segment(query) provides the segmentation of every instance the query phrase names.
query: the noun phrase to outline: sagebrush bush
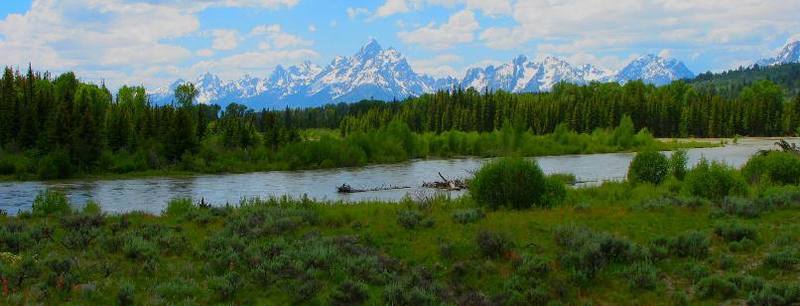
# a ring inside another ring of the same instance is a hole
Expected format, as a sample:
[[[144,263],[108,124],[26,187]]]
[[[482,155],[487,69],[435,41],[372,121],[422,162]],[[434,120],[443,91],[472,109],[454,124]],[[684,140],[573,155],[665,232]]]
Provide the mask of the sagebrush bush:
[[[739,290],[735,283],[732,282],[727,278],[715,275],[713,276],[705,277],[697,282],[696,287],[696,293],[699,298],[710,298],[714,297],[722,299],[728,299],[736,295]]]
[[[748,187],[746,182],[739,172],[729,166],[715,161],[710,163],[705,158],[687,173],[684,186],[689,194],[706,198],[719,200],[731,195],[745,195],[748,191]]]
[[[359,305],[366,301],[369,296],[368,294],[366,285],[358,281],[346,280],[339,284],[335,291],[331,295],[331,305]]]
[[[753,157],[749,160],[742,169],[743,175],[751,182],[758,182],[763,179],[769,180],[769,182],[782,185],[791,184],[795,185],[800,183],[800,156],[787,152],[773,151],[765,154],[760,154]]]
[[[653,264],[646,262],[638,262],[628,267],[625,272],[624,275],[630,287],[634,289],[641,289],[650,290],[655,289],[658,281],[658,269]]]
[[[710,243],[706,235],[700,232],[694,231],[690,231],[671,239],[668,244],[669,245],[670,253],[679,257],[692,257],[700,259],[707,258],[709,251]]]
[[[556,180],[547,178],[534,160],[530,161],[518,158],[502,158],[487,163],[476,172],[474,178],[470,183],[470,193],[477,202],[493,209],[504,207],[516,209],[524,209],[532,207],[549,207],[562,203],[565,193],[565,186]]]
[[[474,223],[484,218],[486,214],[479,208],[472,208],[468,209],[463,209],[455,211],[452,215],[454,222],[462,224]]]
[[[782,251],[774,252],[768,254],[764,259],[763,263],[766,267],[770,268],[787,270],[794,269],[800,262],[800,256],[798,256],[797,252],[789,250]]]
[[[426,216],[421,212],[417,210],[403,210],[398,213],[397,222],[403,227],[407,229],[414,229],[418,227],[427,228],[434,226],[435,222],[432,218]]]
[[[506,235],[499,233],[485,230],[481,230],[476,237],[476,243],[482,255],[491,258],[500,258],[513,247],[513,243]]]
[[[745,218],[756,218],[769,209],[764,202],[754,201],[747,198],[738,197],[730,196],[732,197],[727,197],[722,200],[715,203],[715,208],[711,213],[711,217],[726,216],[733,216]]]
[[[670,162],[664,154],[656,151],[644,151],[637,154],[631,162],[627,176],[629,181],[633,183],[649,183],[657,185],[664,181],[670,170]]]
[[[744,239],[755,240],[757,239],[757,232],[755,228],[751,226],[744,225],[734,221],[729,222],[722,222],[717,224],[714,229],[714,233],[718,236],[722,238],[727,242],[738,242]]]
[[[72,210],[70,206],[69,201],[63,193],[53,190],[48,189],[41,192],[37,195],[32,205],[32,214],[39,217],[57,215],[65,215],[71,213]]]

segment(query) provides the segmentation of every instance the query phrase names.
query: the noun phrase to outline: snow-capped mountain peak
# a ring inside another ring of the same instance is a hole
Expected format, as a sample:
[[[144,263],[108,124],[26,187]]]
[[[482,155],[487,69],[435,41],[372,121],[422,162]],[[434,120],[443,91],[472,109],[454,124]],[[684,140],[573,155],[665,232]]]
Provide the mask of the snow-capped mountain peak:
[[[778,53],[776,57],[771,58],[762,60],[757,63],[760,65],[764,65],[766,66],[771,65],[791,63],[800,63],[800,41],[794,41],[786,44]]]
[[[616,75],[615,79],[622,83],[634,80],[641,80],[647,83],[658,85],[663,85],[675,80],[693,78],[694,74],[681,62],[674,59],[668,59],[652,54],[648,54],[637,58],[620,70]]]
[[[520,55],[503,64],[469,68],[462,80],[452,77],[436,78],[416,73],[401,52],[393,48],[383,48],[375,39],[371,39],[351,56],[335,56],[326,66],[319,66],[308,61],[290,66],[278,65],[264,79],[247,75],[237,80],[222,81],[214,74],[207,72],[197,78],[195,84],[198,89],[198,102],[219,104],[242,103],[255,108],[305,107],[338,102],[353,102],[371,98],[385,100],[401,99],[442,90],[448,90],[459,87],[481,90],[502,90],[512,92],[534,92],[547,91],[560,82],[584,84],[594,81],[618,81],[623,83],[632,80],[641,79],[646,82],[660,85],[677,79],[693,77],[693,73],[677,60],[660,58],[654,55],[645,55],[633,61],[617,73],[588,64],[576,66],[561,58],[550,56],[534,59],[524,55]],[[179,80],[168,86],[162,87],[151,93],[152,100],[156,103],[169,103],[173,98],[174,89],[185,81]]]

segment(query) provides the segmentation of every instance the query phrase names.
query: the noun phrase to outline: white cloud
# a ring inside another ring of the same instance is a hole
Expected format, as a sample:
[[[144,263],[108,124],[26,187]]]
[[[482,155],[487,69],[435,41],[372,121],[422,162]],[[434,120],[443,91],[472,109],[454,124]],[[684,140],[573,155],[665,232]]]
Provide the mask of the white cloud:
[[[440,6],[451,7],[462,6],[468,10],[481,11],[484,15],[494,16],[510,14],[512,10],[511,0],[386,0],[383,5],[379,7],[376,11],[375,17],[386,17],[397,14],[420,10],[428,6]]]
[[[177,43],[173,39],[202,34],[198,32],[200,25],[197,14],[203,10],[212,7],[246,7],[272,9],[291,7],[297,4],[298,0],[166,0],[162,1],[116,0],[33,0],[29,11],[19,14],[10,14],[0,20],[0,50],[4,63],[9,65],[24,66],[30,62],[36,70],[47,70],[57,73],[73,70],[82,78],[104,80],[111,88],[125,84],[142,84],[149,87],[161,86],[165,80],[172,79],[186,69],[162,69],[166,67],[183,63],[194,56],[206,57],[213,56],[211,50],[192,51]],[[214,47],[218,49],[231,49],[239,41],[231,39],[230,33],[222,33],[214,38]]]
[[[259,75],[271,70],[279,64],[284,65],[289,65],[299,63],[304,61],[318,58],[319,54],[314,51],[309,49],[287,50],[269,50],[264,50],[247,52],[230,56],[215,60],[208,60],[199,62],[191,66],[186,77],[193,77],[207,71],[212,71],[223,79],[233,79],[238,78],[245,74]]]
[[[314,24],[310,24],[308,27],[308,31],[313,33],[314,32],[318,31],[317,30],[316,26]]]
[[[268,25],[261,25],[254,27],[249,34],[254,37],[263,37],[267,40],[262,42],[259,46],[260,49],[268,49],[270,44],[276,48],[281,49],[293,47],[307,47],[313,45],[313,41],[303,39],[297,36],[283,32],[280,25],[276,24],[272,24]]]
[[[425,74],[439,78],[447,76],[461,77],[463,73],[452,66],[452,64],[461,62],[463,60],[460,56],[453,54],[441,54],[432,58],[420,59],[411,59],[409,62],[415,72]]]
[[[354,19],[359,16],[361,15],[365,15],[365,16],[370,14],[369,10],[366,8],[359,7],[355,8],[351,7],[349,7],[345,10],[347,14],[350,19]]]
[[[202,57],[209,57],[214,55],[214,51],[210,49],[202,49],[195,52],[196,55]]]
[[[230,50],[234,49],[238,46],[240,39],[238,32],[233,30],[220,29],[216,29],[216,30],[209,31],[213,38],[212,44],[212,48],[216,50]]]
[[[424,47],[432,49],[444,49],[449,48],[457,44],[472,42],[474,38],[474,32],[480,28],[480,27],[474,15],[471,11],[466,10],[456,13],[448,18],[448,22],[437,27],[434,23],[428,25],[409,32],[405,31],[398,33],[399,38],[406,43],[418,44]]]
[[[410,11],[407,2],[404,0],[386,0],[386,2],[377,9],[375,15],[377,17],[385,17],[400,13],[405,13]]]

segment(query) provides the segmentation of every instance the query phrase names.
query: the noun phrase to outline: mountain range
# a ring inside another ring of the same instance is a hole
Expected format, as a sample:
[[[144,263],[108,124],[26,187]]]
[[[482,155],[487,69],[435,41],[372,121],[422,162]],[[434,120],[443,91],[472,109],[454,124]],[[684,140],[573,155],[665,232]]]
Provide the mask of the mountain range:
[[[287,67],[279,65],[264,79],[247,75],[237,80],[224,81],[209,72],[199,76],[194,82],[198,89],[198,102],[224,105],[234,102],[257,108],[307,107],[340,102],[355,102],[363,99],[398,100],[427,93],[459,87],[480,90],[503,90],[511,92],[538,92],[547,91],[560,82],[584,84],[594,81],[623,83],[634,80],[641,80],[648,84],[662,85],[678,79],[689,79],[695,76],[681,61],[653,55],[644,55],[633,60],[617,72],[592,65],[573,65],[561,58],[551,57],[535,60],[521,55],[504,64],[470,68],[462,79],[451,77],[437,78],[415,72],[401,53],[393,48],[385,49],[373,38],[352,56],[338,56],[327,65],[322,67],[309,62]],[[800,41],[786,46],[777,57],[758,61],[761,66],[800,61]],[[187,81],[179,79],[168,86],[161,87],[150,94],[151,100],[159,104],[171,103],[175,87]]]

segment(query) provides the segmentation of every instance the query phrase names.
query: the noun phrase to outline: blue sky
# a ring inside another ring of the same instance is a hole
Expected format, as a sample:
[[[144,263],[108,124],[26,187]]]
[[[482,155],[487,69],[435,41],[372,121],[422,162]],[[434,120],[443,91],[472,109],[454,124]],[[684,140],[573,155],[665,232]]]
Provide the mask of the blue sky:
[[[94,81],[105,80],[111,87],[126,84],[158,87],[179,78],[192,79],[205,71],[217,74],[224,79],[234,79],[246,74],[265,78],[277,64],[291,65],[307,60],[324,66],[336,55],[351,55],[370,38],[375,38],[385,47],[393,47],[402,52],[416,71],[437,76],[451,75],[460,78],[468,67],[506,62],[518,54],[534,58],[550,55],[561,57],[575,64],[591,63],[611,70],[618,69],[632,58],[649,53],[678,58],[695,72],[716,71],[749,64],[760,58],[771,56],[789,40],[797,38],[800,29],[800,1],[704,0],[384,0],[358,1],[320,0],[15,0],[0,3],[0,53],[6,65],[25,66],[30,61],[36,69],[57,72],[72,70],[85,80]]]

